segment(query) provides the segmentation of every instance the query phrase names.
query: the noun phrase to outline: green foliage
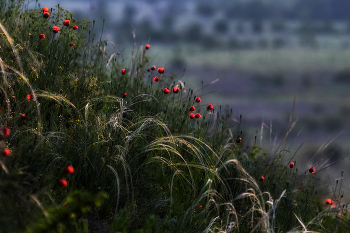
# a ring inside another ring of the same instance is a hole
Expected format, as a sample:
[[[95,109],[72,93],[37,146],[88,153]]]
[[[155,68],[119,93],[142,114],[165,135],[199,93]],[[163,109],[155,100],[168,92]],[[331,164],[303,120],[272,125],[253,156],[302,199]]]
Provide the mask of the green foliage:
[[[0,208],[0,220],[2,232],[194,232],[207,231],[248,232],[254,228],[260,231],[270,231],[273,227],[285,232],[300,224],[295,217],[310,223],[323,209],[314,191],[310,176],[298,176],[297,170],[287,167],[288,156],[284,146],[269,153],[256,145],[250,146],[239,125],[232,121],[232,113],[215,106],[213,111],[206,108],[210,102],[203,97],[201,104],[195,101],[204,88],[189,89],[174,75],[147,72],[151,60],[143,46],[133,49],[131,57],[109,48],[107,41],[94,42],[95,36],[87,21],[75,22],[80,28],[76,31],[61,24],[64,19],[73,20],[71,13],[58,7],[50,11],[50,19],[43,18],[41,9],[26,11],[6,0],[4,15],[10,17],[3,28],[4,33],[0,37],[2,49],[0,53],[2,76],[0,83],[0,122],[12,130],[9,136],[2,135],[0,148],[11,148],[11,156],[0,158]],[[190,106],[194,106],[202,118],[190,119]],[[201,29],[194,25],[189,36],[197,36]],[[62,29],[56,35],[51,31],[54,24]],[[59,180],[67,179],[67,187],[59,187]],[[66,169],[69,164],[74,167],[74,173],[67,173]],[[180,92],[176,94],[172,92],[172,87],[180,87]],[[38,39],[41,32],[47,36],[44,40]],[[164,94],[163,88],[171,90],[170,94]],[[153,82],[154,76],[159,76],[159,82]],[[265,182],[257,181],[264,174]],[[72,41],[76,45],[72,48],[68,45]],[[305,183],[299,188],[300,178]],[[33,94],[32,100],[28,94]]]
[[[73,191],[67,198],[63,206],[57,206],[49,208],[45,214],[46,216],[38,221],[33,227],[29,227],[26,232],[30,233],[51,232],[88,232],[88,222],[82,217],[90,212],[92,208],[96,207],[100,207],[103,202],[107,197],[106,193],[100,192],[95,197],[86,192]]]
[[[166,233],[170,232],[168,230],[170,226],[170,221],[168,220],[163,222],[160,228],[158,227],[159,223],[157,220],[155,215],[151,215],[146,218],[145,219],[144,225],[139,229],[132,232],[141,233],[153,232],[158,233]],[[118,215],[114,220],[111,226],[110,232],[117,233],[124,233],[129,232],[127,228],[130,228],[130,221],[128,221],[129,215],[127,210],[125,209],[121,209],[123,210],[120,210]]]

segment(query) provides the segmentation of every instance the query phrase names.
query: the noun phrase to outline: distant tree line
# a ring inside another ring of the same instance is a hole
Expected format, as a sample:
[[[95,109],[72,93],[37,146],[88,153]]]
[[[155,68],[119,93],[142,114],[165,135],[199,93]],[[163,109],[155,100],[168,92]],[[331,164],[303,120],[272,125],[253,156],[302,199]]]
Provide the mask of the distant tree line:
[[[155,21],[153,17],[145,17],[141,20],[137,19],[142,10],[135,4],[129,3],[124,6],[122,19],[106,22],[105,29],[113,31],[113,36],[119,43],[130,42],[132,38],[132,31],[135,30],[138,39],[144,41],[149,39],[154,43],[198,43],[207,48],[228,47],[232,49],[275,48],[281,48],[288,45],[291,37],[298,37],[301,46],[317,47],[317,36],[322,34],[326,35],[348,34],[350,30],[350,15],[347,11],[350,7],[350,0],[297,0],[290,2],[272,0],[268,1],[255,0],[239,1],[228,1],[224,0],[210,1],[205,0],[195,2],[194,12],[198,21],[190,21],[179,29],[178,24],[184,14],[189,14],[185,5],[169,2],[166,10],[160,11]],[[108,14],[107,7],[103,4],[96,6],[96,14],[103,15]],[[338,28],[334,26],[334,21],[342,21],[347,23],[347,28]],[[290,21],[297,21],[297,26],[291,26]],[[149,0],[153,5],[158,0]],[[211,25],[201,22],[213,22]]]
[[[279,3],[275,2],[263,2],[259,0],[252,0],[254,1],[241,2],[230,4],[230,6],[225,8],[226,16],[235,19],[251,19],[256,20],[269,19],[273,19],[277,17],[281,17],[287,19],[299,19],[307,17],[312,20],[349,20],[350,18],[349,12],[350,6],[350,0],[297,0],[294,5],[290,6],[286,5],[283,1]],[[198,7],[199,11],[204,7]],[[206,13],[203,10],[202,13]]]

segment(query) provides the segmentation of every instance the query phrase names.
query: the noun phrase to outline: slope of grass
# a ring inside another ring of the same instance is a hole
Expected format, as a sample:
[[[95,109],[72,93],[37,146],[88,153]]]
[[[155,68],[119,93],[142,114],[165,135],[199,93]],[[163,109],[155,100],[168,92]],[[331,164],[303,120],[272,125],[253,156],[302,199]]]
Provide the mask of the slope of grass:
[[[197,98],[201,92],[190,89],[167,72],[147,71],[153,64],[144,45],[134,47],[127,63],[125,57],[129,55],[106,49],[108,43],[95,34],[87,21],[75,22],[72,15],[58,6],[49,10],[50,17],[45,18],[41,8],[25,12],[22,1],[2,1],[0,14],[1,46],[0,118],[3,128],[1,136],[1,149],[4,155],[0,160],[0,218],[1,232],[227,232],[284,232],[294,229],[302,230],[300,222],[304,222],[307,229],[343,232],[347,223],[348,216],[340,205],[340,194],[331,197],[336,208],[324,207],[314,187],[316,175],[289,167],[289,162],[297,158],[289,155],[283,141],[268,153],[256,145],[255,140],[246,137],[239,121],[233,123],[231,112],[215,105],[213,111],[206,107],[211,103],[203,96],[200,103]],[[190,119],[190,106],[195,106],[196,118]],[[344,219],[337,225],[332,223],[337,221],[336,213]],[[288,133],[294,127],[295,119],[291,118]],[[52,31],[53,25],[60,28],[59,34]],[[70,26],[63,25],[63,20],[70,20]],[[178,94],[173,91],[174,87],[180,88]],[[155,76],[160,77],[158,82],[152,81]],[[40,39],[39,34],[45,34],[45,39]],[[5,153],[6,148],[10,149],[11,155]],[[168,88],[170,93],[165,94],[164,88]],[[75,170],[66,170],[71,165]],[[78,26],[78,30],[73,29],[74,24]]]

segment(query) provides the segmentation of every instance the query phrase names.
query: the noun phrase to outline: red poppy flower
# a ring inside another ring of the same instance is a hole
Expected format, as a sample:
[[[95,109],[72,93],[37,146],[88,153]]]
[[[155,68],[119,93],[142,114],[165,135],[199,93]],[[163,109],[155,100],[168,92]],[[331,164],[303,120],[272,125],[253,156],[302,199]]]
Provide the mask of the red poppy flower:
[[[63,93],[63,89],[62,90],[61,88],[60,93]]]
[[[334,202],[330,199],[326,199],[325,202],[326,205],[332,205]]]
[[[201,100],[200,97],[196,97],[195,101],[198,103],[202,101]]]
[[[191,113],[190,116],[191,119],[194,119],[195,118],[195,114],[193,113]]]
[[[123,98],[126,98],[127,94],[125,92],[123,95]]]
[[[26,115],[24,114],[20,115],[23,117],[21,118],[26,118]]]
[[[48,12],[50,10],[47,8],[43,8],[43,13]]]
[[[151,69],[151,70],[155,70],[156,68],[156,66],[152,66]]]
[[[66,207],[67,203],[66,202],[61,205],[64,207]]]
[[[122,75],[125,75],[126,71],[125,69],[122,69]]]
[[[195,107],[193,106],[191,106],[190,109],[190,111],[195,111]]]
[[[241,137],[239,137],[236,139],[236,143],[241,143],[241,139],[242,141]]]
[[[164,68],[158,68],[158,72],[161,74],[165,73],[164,72]]]
[[[174,87],[173,90],[174,93],[177,93],[181,90],[177,87]]]
[[[41,39],[45,39],[45,35],[44,34],[40,34],[39,37]]]
[[[196,113],[195,116],[195,118],[201,118],[202,116],[201,117],[200,113]]]
[[[265,178],[262,176],[260,176],[259,180],[262,181],[264,181]]]
[[[77,30],[78,28],[79,27],[75,25],[74,27],[73,25],[73,30]]]
[[[214,110],[214,108],[212,104],[209,104],[207,107],[208,110]]]
[[[59,27],[55,26],[53,26],[53,32],[55,33],[59,33],[57,32],[61,29]]]
[[[148,44],[146,44],[145,49],[148,50],[150,49],[150,45]]]
[[[70,20],[63,20],[63,24],[66,26],[69,26],[70,24]]]
[[[45,18],[49,18],[50,16],[51,15],[47,12],[44,12],[43,15]]]
[[[10,129],[8,127],[4,126],[3,128],[2,126],[2,134],[5,136],[9,136],[10,134]]]
[[[152,70],[148,68],[147,71],[148,72],[150,72]]]
[[[34,98],[33,94],[28,94],[27,97],[28,100],[33,100]]]
[[[159,80],[158,76],[157,78],[156,76],[153,80],[154,82],[158,82]]]
[[[74,47],[75,44],[72,42],[70,43],[70,47]]]
[[[64,178],[63,178],[59,181],[59,185],[64,188],[66,188],[68,185],[68,183],[66,179]]]
[[[67,166],[66,171],[68,174],[73,174],[74,173],[74,169],[72,165],[68,165],[70,166]]]
[[[203,208],[202,204],[199,208],[202,209],[203,209]]]
[[[165,88],[164,88],[163,92],[165,93],[163,94],[167,94],[170,93],[169,89]]]
[[[5,157],[9,157],[11,155],[11,151],[7,148],[5,148],[2,153],[3,156]]]
[[[309,170],[310,173],[314,173],[315,172],[315,168],[314,167],[310,167]]]
[[[293,168],[294,167],[294,163],[292,161],[290,164],[290,168]]]

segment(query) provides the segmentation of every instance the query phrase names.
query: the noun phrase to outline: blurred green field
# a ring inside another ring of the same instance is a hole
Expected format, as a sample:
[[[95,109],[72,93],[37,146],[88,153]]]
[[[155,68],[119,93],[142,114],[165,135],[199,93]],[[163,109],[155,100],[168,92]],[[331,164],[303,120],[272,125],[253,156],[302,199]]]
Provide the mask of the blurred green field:
[[[265,74],[277,72],[287,73],[292,72],[298,74],[320,72],[335,72],[349,67],[350,57],[350,49],[339,50],[333,49],[319,49],[289,48],[272,50],[274,49],[259,50],[204,50],[199,47],[188,45],[184,45],[180,47],[162,46],[157,46],[154,60],[165,61],[169,62],[169,57],[177,56],[182,59],[188,67],[204,67],[216,69],[222,69],[233,68],[240,72],[257,73],[261,73]]]
[[[206,51],[197,46],[184,45],[180,47],[174,46],[157,46],[151,52],[153,57],[149,64],[170,67],[175,59],[184,61],[182,65],[170,70],[177,74],[179,78],[186,82],[186,86],[198,91],[198,95],[202,94],[201,88],[203,80],[204,92],[215,104],[227,105],[237,110],[237,112],[245,115],[249,114],[251,118],[279,119],[291,111],[294,97],[296,98],[296,113],[301,117],[305,117],[309,114],[316,114],[320,116],[339,113],[347,115],[350,104],[349,83],[334,83],[334,77],[339,71],[348,69],[350,60],[350,50],[318,49],[300,49],[262,50],[252,50],[230,51],[214,50]],[[207,85],[216,79],[220,80],[211,85]]]
[[[268,123],[272,122],[275,130],[280,129],[282,133],[288,122],[292,109],[294,96],[296,100],[295,113],[299,120],[293,133],[297,134],[301,129],[301,135],[296,139],[297,144],[304,142],[305,151],[309,150],[316,143],[323,143],[343,130],[344,132],[341,137],[336,139],[334,143],[338,146],[339,151],[346,151],[348,140],[350,138],[349,129],[350,102],[349,83],[335,82],[335,75],[341,71],[349,68],[350,50],[320,49],[299,49],[222,51],[210,50],[206,51],[197,47],[186,45],[182,47],[165,47],[157,46],[154,50],[154,60],[150,63],[170,66],[172,58],[183,59],[184,64],[173,71],[181,78],[182,68],[186,68],[182,80],[186,82],[186,86],[198,90],[197,94],[210,99],[216,106],[221,105],[223,109],[227,106],[232,109],[237,120],[241,114],[245,122],[249,122],[249,132],[253,135],[255,131],[259,130],[262,122]],[[211,85],[207,85],[216,79],[220,80]],[[202,84],[203,80],[204,92],[201,91]],[[291,141],[295,140],[292,136]]]

